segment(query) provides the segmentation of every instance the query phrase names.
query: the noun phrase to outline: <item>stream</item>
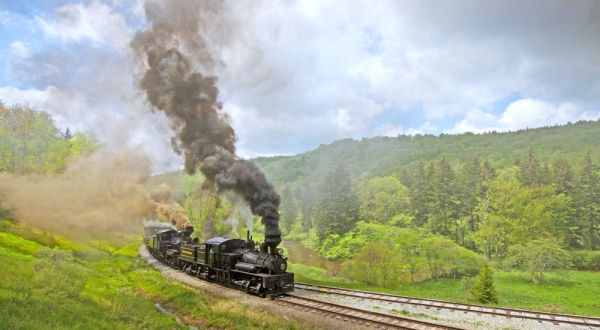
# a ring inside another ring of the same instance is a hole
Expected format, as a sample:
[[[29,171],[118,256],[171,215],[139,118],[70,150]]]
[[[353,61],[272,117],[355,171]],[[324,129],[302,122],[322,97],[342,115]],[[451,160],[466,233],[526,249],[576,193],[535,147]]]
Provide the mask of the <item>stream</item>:
[[[328,274],[333,275],[339,274],[342,266],[340,262],[329,260],[320,255],[319,253],[297,241],[291,240],[287,240],[282,243],[282,245],[287,251],[287,255],[289,262],[302,264],[326,269]]]

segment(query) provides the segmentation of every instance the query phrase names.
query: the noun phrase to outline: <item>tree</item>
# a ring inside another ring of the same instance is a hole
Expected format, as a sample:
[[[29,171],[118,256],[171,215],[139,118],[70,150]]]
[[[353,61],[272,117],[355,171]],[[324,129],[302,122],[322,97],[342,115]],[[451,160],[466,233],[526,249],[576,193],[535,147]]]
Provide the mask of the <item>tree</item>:
[[[407,268],[411,276],[411,281],[415,282],[415,275],[420,271],[424,264],[422,244],[421,245],[422,236],[415,232],[410,230],[404,230],[397,242],[397,248],[401,257],[401,260],[405,268]]]
[[[390,246],[380,243],[374,242],[364,246],[350,263],[351,273],[356,280],[367,284],[385,287],[392,287],[396,282],[398,264]]]
[[[408,190],[395,176],[386,176],[384,177],[377,177],[366,180],[357,185],[360,205],[360,220],[374,221],[382,223],[387,223],[394,216],[408,211],[410,200],[409,202]]]
[[[481,269],[474,282],[470,290],[469,300],[485,304],[492,303],[498,303],[498,299],[496,291],[493,282],[493,274],[491,269],[488,263],[485,263]]]
[[[577,184],[577,192],[575,196],[575,206],[578,218],[579,226],[579,230],[585,239],[588,249],[595,250],[599,234],[600,218],[600,178],[595,165],[592,161],[590,153],[588,152],[581,166],[579,177]]]
[[[421,243],[422,254],[429,273],[430,278],[434,281],[442,277],[447,277],[456,278],[465,275],[475,274],[480,265],[480,257],[475,253],[459,245],[447,238],[439,235],[432,235],[423,239]]]
[[[474,233],[473,238],[478,246],[488,258],[502,258],[506,255],[511,244],[516,243],[522,243],[544,235],[548,236],[557,235],[559,239],[564,240],[566,229],[565,223],[568,212],[568,198],[562,195],[555,195],[551,186],[535,187],[526,187],[519,185],[518,181],[499,178],[491,182],[487,196],[479,201],[478,210],[481,219],[481,225],[478,231]]]
[[[280,212],[281,216],[280,218],[281,228],[285,233],[289,233],[293,224],[296,219],[297,211],[295,201],[288,185],[284,187],[281,197],[281,201]]]
[[[314,212],[314,224],[318,237],[321,242],[330,234],[343,234],[350,230],[357,221],[358,217],[358,200],[352,188],[350,178],[344,167],[339,166],[332,169],[324,180],[318,195],[317,203]]]
[[[435,165],[435,171],[432,178],[432,191],[433,196],[431,206],[431,216],[428,220],[428,225],[432,233],[445,235],[447,236],[453,234],[451,231],[455,227],[453,222],[457,219],[457,205],[456,194],[455,175],[446,157],[444,157]]]
[[[530,273],[532,281],[537,284],[544,282],[544,272],[551,269],[565,269],[572,266],[571,256],[567,251],[563,250],[555,240],[545,238],[532,241],[525,245],[517,245],[511,249],[511,256],[506,260],[506,264],[527,269]]]
[[[527,157],[523,160],[519,162],[519,180],[523,185],[528,187],[537,186],[541,185],[542,178],[541,175],[542,171],[539,163],[535,156],[532,147],[528,151]]]
[[[430,204],[432,196],[430,186],[431,171],[426,170],[423,163],[419,162],[414,172],[411,181],[410,190],[411,206],[415,225],[420,226],[424,225],[429,217],[430,213]]]

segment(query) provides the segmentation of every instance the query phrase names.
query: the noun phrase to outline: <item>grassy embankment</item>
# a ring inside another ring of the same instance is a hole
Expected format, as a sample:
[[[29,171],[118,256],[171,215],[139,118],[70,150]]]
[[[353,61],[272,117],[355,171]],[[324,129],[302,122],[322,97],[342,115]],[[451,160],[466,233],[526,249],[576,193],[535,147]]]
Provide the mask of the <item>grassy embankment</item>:
[[[105,242],[75,242],[26,227],[17,226],[3,220],[0,225],[0,325],[9,329],[88,328],[103,329],[183,329],[194,326],[200,329],[294,329],[303,327],[263,311],[255,310],[231,300],[218,297],[164,279],[158,271],[146,265],[145,261],[137,256],[138,242],[116,248]],[[162,312],[157,308],[156,303],[174,315]]]
[[[548,283],[535,285],[531,282],[529,273],[522,271],[507,271],[497,270],[494,274],[494,280],[499,299],[497,306],[520,308],[550,312],[600,316],[600,272],[571,271],[545,274]],[[462,280],[439,280],[435,282],[428,281],[417,283],[403,282],[396,288],[390,289],[352,283],[339,278],[328,277],[325,270],[320,268],[298,264],[290,264],[290,271],[295,272],[296,281],[317,284],[343,287],[347,288],[396,294],[410,296],[446,300],[466,303],[467,290]]]

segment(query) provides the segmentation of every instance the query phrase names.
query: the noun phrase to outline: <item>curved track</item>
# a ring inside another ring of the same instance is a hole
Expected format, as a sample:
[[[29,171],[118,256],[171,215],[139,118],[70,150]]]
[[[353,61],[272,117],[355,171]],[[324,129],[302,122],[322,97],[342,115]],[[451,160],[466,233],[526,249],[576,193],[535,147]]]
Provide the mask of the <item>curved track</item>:
[[[486,314],[510,318],[527,319],[536,320],[539,322],[551,322],[554,324],[565,324],[589,326],[591,328],[600,328],[600,318],[575,315],[538,312],[520,309],[508,308],[501,308],[469,304],[462,304],[438,300],[417,298],[397,295],[348,289],[335,287],[314,285],[296,282],[295,289],[317,292],[323,294],[331,294],[363,299],[368,299],[393,303],[407,304],[423,306],[427,308],[448,309],[467,313]]]
[[[317,313],[321,313],[331,315],[337,318],[358,323],[365,326],[374,326],[379,328],[392,329],[449,329],[453,330],[462,328],[453,327],[416,319],[393,315],[380,313],[332,303],[319,300],[291,294],[286,294],[276,299],[299,309],[316,311]]]

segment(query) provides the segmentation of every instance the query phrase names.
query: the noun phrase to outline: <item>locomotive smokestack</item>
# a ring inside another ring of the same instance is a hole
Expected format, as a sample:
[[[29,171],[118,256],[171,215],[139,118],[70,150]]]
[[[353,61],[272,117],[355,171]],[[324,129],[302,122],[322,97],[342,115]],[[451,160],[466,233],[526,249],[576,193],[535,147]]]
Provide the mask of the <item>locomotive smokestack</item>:
[[[145,8],[146,17],[150,24],[148,28],[137,33],[131,45],[137,55],[146,61],[147,68],[140,78],[139,86],[145,93],[150,104],[169,118],[175,135],[172,141],[174,150],[185,157],[185,168],[187,173],[194,174],[198,169],[220,192],[232,191],[241,197],[249,206],[253,214],[260,216],[265,227],[265,241],[273,250],[281,241],[278,210],[280,199],[273,186],[253,163],[237,157],[235,151],[235,133],[218,99],[219,93],[215,77],[201,73],[197,67],[211,67],[215,62],[200,31],[212,29],[215,21],[225,20],[221,1],[194,1],[190,0],[172,1],[146,1]]]

